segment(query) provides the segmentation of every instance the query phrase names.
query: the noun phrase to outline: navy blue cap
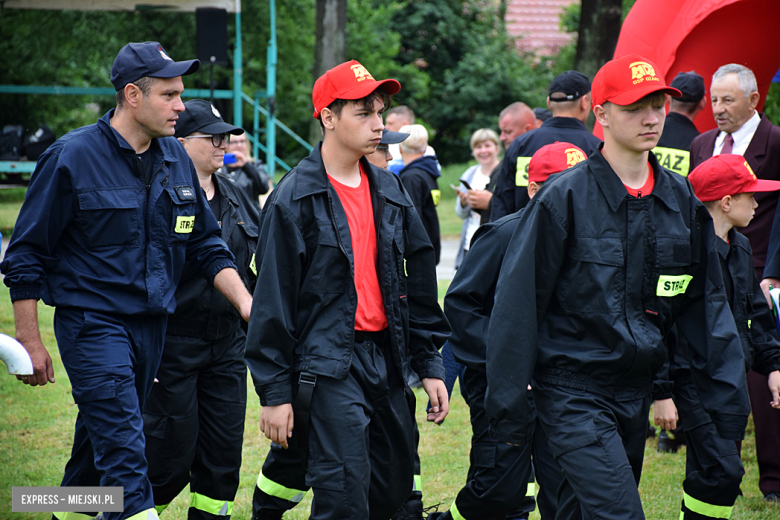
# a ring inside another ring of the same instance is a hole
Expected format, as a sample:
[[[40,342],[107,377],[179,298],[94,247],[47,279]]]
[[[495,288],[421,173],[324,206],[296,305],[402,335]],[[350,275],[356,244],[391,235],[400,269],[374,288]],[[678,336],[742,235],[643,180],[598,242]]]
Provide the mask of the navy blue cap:
[[[536,107],[533,111],[536,118],[545,121],[552,117],[552,113],[548,108]]]
[[[386,145],[393,144],[397,144],[403,142],[410,134],[406,133],[390,131],[383,129],[383,134],[381,139],[380,144]]]
[[[550,101],[557,102],[569,101],[578,99],[591,91],[591,84],[589,78],[585,75],[577,71],[571,70],[562,73],[555,77],[551,83],[549,89],[549,94],[558,93],[564,94],[564,97],[558,97],[554,98],[550,97]]]
[[[227,133],[235,135],[239,135],[244,133],[243,129],[227,123],[223,120],[218,110],[208,101],[201,99],[193,99],[184,103],[185,111],[180,113],[175,128],[175,137],[186,137],[197,131],[207,134],[214,135]]]
[[[111,81],[117,91],[143,77],[172,78],[191,74],[197,71],[199,67],[199,60],[190,60],[178,62],[174,62],[158,42],[128,43],[120,50],[113,64],[111,75]]]
[[[683,95],[676,100],[684,102],[698,102],[705,96],[705,86],[703,77],[698,74],[694,71],[688,72],[679,72],[672,82],[671,86],[678,89]]]

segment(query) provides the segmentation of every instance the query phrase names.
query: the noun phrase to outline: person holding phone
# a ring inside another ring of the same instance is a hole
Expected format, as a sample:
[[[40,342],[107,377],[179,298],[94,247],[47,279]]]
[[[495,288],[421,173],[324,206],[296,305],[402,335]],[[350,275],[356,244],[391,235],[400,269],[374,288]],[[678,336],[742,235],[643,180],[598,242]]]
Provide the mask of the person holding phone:
[[[233,137],[228,145],[221,171],[232,182],[241,188],[253,203],[258,211],[261,209],[260,197],[268,193],[272,185],[262,161],[254,159],[251,155],[251,150],[246,132]]]
[[[493,171],[500,163],[498,156],[500,149],[500,143],[498,135],[492,129],[479,129],[471,136],[470,143],[472,154],[479,164],[469,167],[460,178],[460,186],[451,186],[458,194],[455,209],[457,215],[464,220],[458,251],[455,262],[456,271],[469,247],[472,237],[479,226],[482,212],[488,210],[492,194],[486,187]]]

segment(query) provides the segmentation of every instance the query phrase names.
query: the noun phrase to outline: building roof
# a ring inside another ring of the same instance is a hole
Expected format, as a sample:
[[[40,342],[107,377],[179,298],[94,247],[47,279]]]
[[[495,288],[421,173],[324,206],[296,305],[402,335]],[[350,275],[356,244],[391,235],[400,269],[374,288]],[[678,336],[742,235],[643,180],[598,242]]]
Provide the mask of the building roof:
[[[505,18],[506,29],[510,36],[515,37],[518,49],[525,51],[532,51],[544,55],[554,55],[564,46],[571,42],[575,35],[574,33],[563,33],[560,28],[560,16],[566,7],[577,0],[508,0]]]

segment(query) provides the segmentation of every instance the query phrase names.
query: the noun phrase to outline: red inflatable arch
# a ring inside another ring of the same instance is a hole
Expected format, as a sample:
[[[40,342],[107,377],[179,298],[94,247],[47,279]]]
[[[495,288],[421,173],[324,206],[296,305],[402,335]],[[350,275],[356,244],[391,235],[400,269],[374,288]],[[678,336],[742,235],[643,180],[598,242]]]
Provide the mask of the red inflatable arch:
[[[777,39],[777,30],[780,25],[780,0],[637,0],[624,22],[614,56],[618,57],[633,53],[642,55],[657,65],[656,73],[664,76],[668,85],[681,72],[694,70],[704,78],[708,99],[712,75],[722,64],[737,63],[747,66],[755,73],[760,95],[758,110],[762,109],[772,79],[780,67],[780,46]],[[716,127],[709,102],[695,120],[696,127],[702,132]],[[601,128],[597,126],[593,133],[601,134]]]

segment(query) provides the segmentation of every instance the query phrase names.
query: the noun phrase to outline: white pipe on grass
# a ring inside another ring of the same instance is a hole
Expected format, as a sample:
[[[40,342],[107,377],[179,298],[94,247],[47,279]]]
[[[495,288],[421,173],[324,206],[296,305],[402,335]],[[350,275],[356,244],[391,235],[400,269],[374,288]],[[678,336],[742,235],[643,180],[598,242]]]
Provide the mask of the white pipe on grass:
[[[9,374],[14,375],[32,375],[33,371],[32,362],[25,348],[15,339],[0,332],[0,359],[6,364]]]

